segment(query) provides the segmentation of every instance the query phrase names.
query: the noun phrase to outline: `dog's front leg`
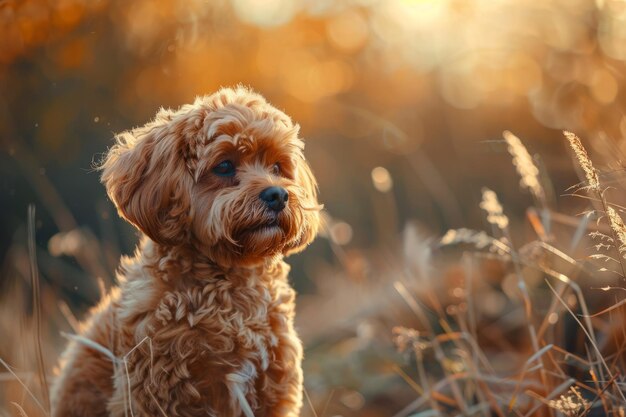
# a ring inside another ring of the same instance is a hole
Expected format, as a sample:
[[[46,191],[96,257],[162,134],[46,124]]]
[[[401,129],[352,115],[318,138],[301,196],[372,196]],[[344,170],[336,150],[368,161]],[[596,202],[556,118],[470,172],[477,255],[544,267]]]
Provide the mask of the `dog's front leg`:
[[[298,417],[302,406],[303,375],[301,366],[302,354],[302,345],[293,329],[281,336],[280,344],[274,352],[275,360],[271,362],[267,371],[268,382],[268,402],[273,403],[268,412],[268,416],[273,417]]]

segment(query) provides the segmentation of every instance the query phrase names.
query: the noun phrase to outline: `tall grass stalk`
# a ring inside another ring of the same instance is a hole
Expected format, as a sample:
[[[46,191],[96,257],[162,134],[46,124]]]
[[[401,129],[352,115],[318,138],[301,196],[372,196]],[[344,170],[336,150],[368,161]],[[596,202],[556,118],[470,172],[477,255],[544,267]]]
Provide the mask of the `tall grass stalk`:
[[[39,271],[37,264],[36,255],[35,230],[35,205],[28,205],[28,217],[27,221],[28,231],[28,247],[31,278],[34,325],[34,330],[33,334],[37,360],[37,368],[43,399],[47,410],[50,410],[49,386],[47,381],[41,337],[41,322],[42,324],[41,309],[40,282]]]
[[[574,153],[578,162],[584,173],[586,178],[586,186],[582,189],[587,189],[592,193],[596,195],[598,200],[601,204],[605,215],[608,216],[610,229],[614,244],[613,246],[617,254],[621,270],[622,277],[626,278],[626,266],[619,246],[615,246],[620,242],[620,233],[622,233],[621,237],[626,243],[626,236],[623,231],[623,223],[615,211],[609,205],[605,197],[606,188],[602,190],[600,182],[599,175],[580,140],[573,132],[563,131],[564,135],[568,139],[570,146]]]

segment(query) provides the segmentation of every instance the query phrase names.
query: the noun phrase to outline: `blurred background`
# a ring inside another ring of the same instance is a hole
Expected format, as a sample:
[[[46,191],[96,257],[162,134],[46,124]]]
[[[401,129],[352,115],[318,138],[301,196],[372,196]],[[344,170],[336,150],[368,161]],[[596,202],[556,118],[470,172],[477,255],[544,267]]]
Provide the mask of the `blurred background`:
[[[328,229],[307,251],[288,260],[293,266],[292,280],[300,295],[298,327],[307,348],[305,383],[309,397],[303,416],[394,416],[421,394],[410,378],[411,366],[392,343],[392,326],[419,327],[396,283],[415,295],[436,285],[440,309],[460,295],[461,254],[432,254],[433,242],[450,228],[489,226],[479,206],[483,185],[496,191],[510,218],[515,238],[521,242],[534,232],[524,219],[533,199],[521,187],[501,132],[510,130],[523,139],[540,171],[550,209],[574,215],[585,209],[585,201],[560,196],[579,181],[560,129],[572,130],[583,138],[595,162],[619,182],[626,130],[624,74],[626,55],[626,2],[614,0],[546,0],[539,2],[508,0],[132,0],[0,0],[0,355],[39,397],[34,317],[43,314],[42,338],[45,368],[50,372],[65,341],[58,332],[68,332],[113,282],[120,254],[131,254],[137,239],[136,231],[119,219],[92,166],[112,143],[113,134],[148,122],[160,107],[177,107],[224,86],[249,85],[300,124],[328,218]],[[484,299],[486,317],[499,317],[509,307],[497,284],[505,267],[496,262],[480,266],[480,276],[495,283]],[[15,416],[14,400],[32,416],[39,411],[9,373],[0,382],[0,413]],[[39,269],[39,286],[34,299],[30,259],[34,256]],[[501,342],[513,349],[515,337],[493,336]],[[30,205],[35,209],[30,232],[27,212]]]

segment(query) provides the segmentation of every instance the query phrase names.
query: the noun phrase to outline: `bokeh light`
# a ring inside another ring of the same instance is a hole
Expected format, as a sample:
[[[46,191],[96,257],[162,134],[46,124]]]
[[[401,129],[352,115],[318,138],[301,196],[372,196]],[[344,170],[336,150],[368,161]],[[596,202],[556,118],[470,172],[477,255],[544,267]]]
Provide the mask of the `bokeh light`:
[[[393,185],[393,181],[389,172],[386,168],[382,167],[377,167],[372,170],[371,175],[372,181],[375,188],[379,191],[384,193],[388,192],[392,189]]]

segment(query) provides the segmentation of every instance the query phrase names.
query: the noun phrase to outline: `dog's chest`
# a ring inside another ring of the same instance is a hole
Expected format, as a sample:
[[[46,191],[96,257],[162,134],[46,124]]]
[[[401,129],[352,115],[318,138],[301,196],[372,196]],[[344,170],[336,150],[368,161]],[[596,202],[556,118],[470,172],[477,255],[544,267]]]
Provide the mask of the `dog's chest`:
[[[236,285],[226,279],[175,291],[166,292],[155,310],[153,323],[150,328],[158,340],[162,334],[174,336],[169,342],[172,356],[189,356],[180,346],[186,346],[188,351],[193,351],[192,356],[200,357],[214,364],[231,364],[241,360],[254,365],[258,372],[266,371],[280,342],[281,329],[289,319],[292,308],[286,301],[291,300],[293,291],[288,286],[271,284],[252,283],[248,285]]]

